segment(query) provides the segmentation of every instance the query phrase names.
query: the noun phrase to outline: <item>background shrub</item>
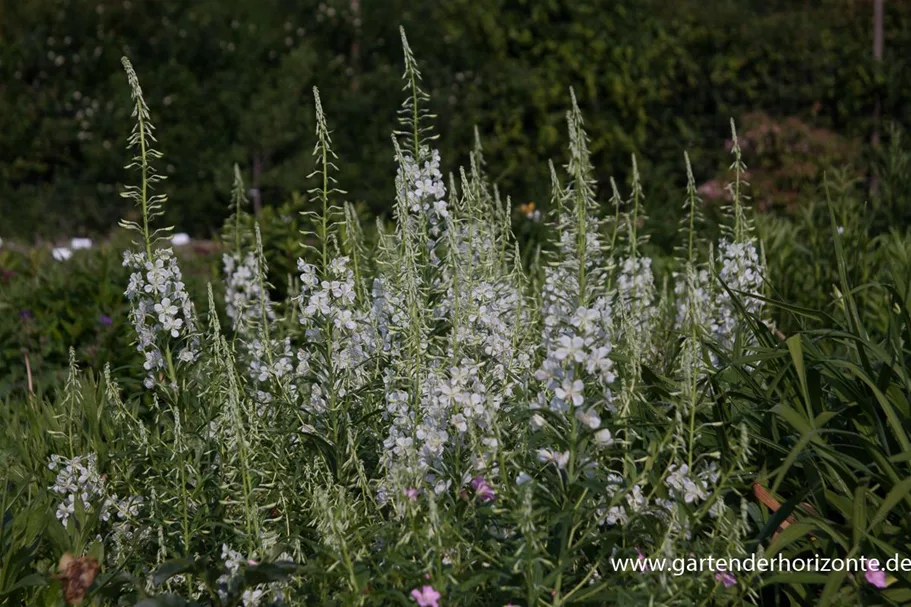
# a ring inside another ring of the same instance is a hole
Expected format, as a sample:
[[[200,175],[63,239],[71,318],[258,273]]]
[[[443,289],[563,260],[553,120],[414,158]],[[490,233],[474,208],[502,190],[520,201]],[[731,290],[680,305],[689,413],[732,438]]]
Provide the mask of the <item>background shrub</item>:
[[[353,201],[363,201],[372,214],[388,213],[393,194],[385,179],[392,166],[386,129],[399,99],[397,27],[404,24],[421,53],[448,169],[466,163],[474,125],[479,126],[495,182],[518,203],[536,201],[541,208],[550,183],[545,161],[560,157],[565,91],[573,85],[592,126],[591,150],[599,181],[628,182],[631,153],[637,153],[656,227],[653,241],[669,252],[679,212],[676,196],[683,186],[680,150],[689,150],[698,182],[713,178],[723,157],[729,119],[764,110],[772,121],[792,120],[797,129],[852,141],[869,139],[875,95],[882,97],[882,118],[908,126],[911,69],[907,69],[909,5],[886,2],[884,62],[871,60],[871,3],[861,0],[825,0],[817,2],[695,1],[499,0],[487,3],[324,0],[201,0],[190,3],[180,0],[28,0],[4,3],[0,34],[0,207],[4,219],[0,235],[25,239],[107,231],[124,209],[117,195],[121,178],[118,136],[129,124],[125,94],[115,77],[122,53],[135,58],[150,92],[149,100],[168,129],[162,131],[163,167],[174,202],[168,212],[171,222],[201,238],[215,232],[224,217],[233,163],[240,164],[256,205],[280,205],[304,188],[313,112],[308,92],[319,85],[336,117],[335,147],[348,161],[340,173]],[[819,166],[844,155],[835,148],[833,156],[792,149],[791,170],[817,172]]]

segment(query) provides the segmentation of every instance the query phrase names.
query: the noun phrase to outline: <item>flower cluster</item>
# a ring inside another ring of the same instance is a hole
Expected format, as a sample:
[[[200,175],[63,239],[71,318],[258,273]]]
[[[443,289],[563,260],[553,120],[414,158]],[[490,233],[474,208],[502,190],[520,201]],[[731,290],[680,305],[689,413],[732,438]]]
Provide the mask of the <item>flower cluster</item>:
[[[221,558],[226,572],[217,579],[217,591],[222,601],[227,601],[232,592],[241,581],[243,567],[257,565],[257,560],[244,558],[239,552],[231,548],[226,544],[222,544]],[[246,607],[258,607],[262,605],[273,605],[281,602],[285,596],[280,584],[274,583],[266,585],[258,585],[253,588],[246,588],[241,595],[241,606]],[[283,554],[276,560],[290,563],[291,559],[287,554]]]
[[[534,409],[547,408],[556,412],[568,412],[572,410],[576,418],[586,426],[593,429],[600,428],[602,411],[612,411],[612,397],[611,386],[615,379],[614,364],[610,357],[612,350],[612,309],[607,297],[601,296],[589,307],[580,307],[567,319],[552,327],[545,327],[545,331],[557,337],[552,341],[546,340],[544,361],[534,376],[543,383],[544,390],[539,393],[536,401],[531,404]],[[601,389],[600,396],[586,398],[582,373],[595,378]],[[532,421],[538,425],[544,422],[538,415]]]
[[[748,313],[758,314],[762,305],[762,301],[750,296],[761,293],[763,282],[763,274],[756,245],[753,241],[735,242],[725,239],[718,244],[719,279],[732,291],[746,293],[740,300]],[[718,318],[711,331],[719,342],[730,345],[736,329],[736,311],[729,295],[725,291],[720,297]]]
[[[451,405],[458,393],[458,387],[453,387],[451,382],[440,378],[433,370],[425,378],[416,407],[410,394],[402,390],[387,389],[384,417],[390,422],[388,434],[383,443],[386,450],[385,464],[394,486],[413,486],[423,482],[430,484],[437,493],[445,492],[452,484],[447,480],[438,479],[434,471],[439,468],[444,451],[451,438],[450,431]],[[392,373],[387,373],[385,380],[389,387],[395,386],[397,382]],[[388,488],[382,488],[381,495],[388,493]],[[470,402],[470,397],[458,396]]]
[[[243,332],[246,328],[262,319],[262,306],[265,306],[268,320],[274,320],[275,314],[267,293],[263,295],[259,280],[260,269],[256,255],[251,252],[241,259],[239,254],[235,253],[223,255],[226,312],[232,323],[232,328],[238,332]]]
[[[376,333],[378,350],[394,357],[400,355],[400,341],[396,337],[397,330],[407,324],[407,313],[403,296],[400,291],[394,288],[387,280],[380,276],[374,279],[372,286],[371,299],[372,304],[370,314]]]
[[[317,380],[311,392],[310,411],[320,411],[325,409],[324,391],[330,389],[341,395],[366,381],[367,373],[365,362],[376,352],[377,342],[374,319],[357,305],[354,272],[349,268],[349,257],[336,257],[331,260],[321,280],[316,266],[298,260],[302,288],[297,299],[300,313],[300,323],[304,329],[306,341],[313,347],[298,352],[298,374],[314,373]]]
[[[195,362],[199,354],[199,338],[196,327],[194,310],[185,286],[179,266],[172,249],[156,249],[151,260],[143,253],[125,252],[123,265],[133,270],[125,295],[131,304],[131,318],[138,337],[137,350],[145,356],[144,367],[148,373],[144,384],[150,389],[156,385],[159,376],[170,364]],[[173,344],[176,348],[176,361],[170,359]]]
[[[718,477],[717,465],[713,463],[697,476],[692,474],[687,464],[673,464],[669,467],[667,476],[665,480],[668,486],[669,492],[672,497],[679,499],[688,504],[695,504],[705,500],[708,496],[709,489]]]
[[[642,485],[634,484],[626,489],[619,503],[603,510],[601,523],[610,526],[628,523],[631,517],[638,514],[655,516],[669,524],[670,528],[687,536],[689,532],[685,517],[676,516],[676,508],[680,505],[688,505],[695,506],[708,499],[719,478],[719,471],[715,462],[711,462],[695,474],[687,464],[671,464],[664,479],[668,498],[655,497],[650,502]],[[623,491],[625,483],[623,477],[614,471],[607,475],[606,498],[610,500]],[[709,514],[716,518],[725,508],[723,501],[718,499],[710,508]]]
[[[93,453],[87,455],[68,458],[52,454],[47,468],[57,472],[55,481],[50,490],[64,498],[57,508],[56,517],[64,526],[76,511],[77,501],[87,511],[96,506],[102,521],[110,521],[114,517],[121,522],[138,515],[143,499],[139,497],[121,499],[108,493],[105,479],[97,470],[97,455]],[[122,524],[121,531],[129,533],[129,526]]]
[[[728,290],[723,287],[722,283],[734,293],[748,313],[759,314],[762,309],[762,301],[752,296],[762,293],[763,273],[755,241],[737,242],[725,239],[719,242],[717,253],[712,265],[717,268],[718,281],[710,273],[709,268],[698,268],[689,264],[684,274],[676,278],[675,291],[677,298],[676,324],[685,332],[695,329],[724,347],[730,347],[733,343],[740,314]],[[711,359],[716,362],[713,353]]]
[[[657,317],[655,302],[655,287],[650,258],[637,256],[624,259],[620,266],[616,286],[616,310],[622,320],[619,324],[618,331],[628,343],[636,345],[641,352],[647,353],[650,347],[653,324]]]
[[[446,223],[449,213],[446,198],[446,189],[440,169],[440,154],[438,150],[431,150],[426,146],[421,146],[417,160],[407,153],[401,154],[396,180],[396,190],[400,199],[405,201],[412,221],[420,220],[420,224],[426,227],[428,239],[427,244],[431,262],[434,266],[440,262],[436,248],[446,228]]]
[[[530,310],[520,290],[507,280],[480,279],[476,282],[459,283],[460,292],[456,295],[451,288],[438,309],[446,317],[452,318],[458,308],[462,317],[456,324],[450,344],[450,356],[456,346],[487,362],[491,376],[503,385],[503,393],[510,397],[516,380],[525,376],[532,364],[533,352],[520,341],[522,329],[530,324]]]
[[[414,484],[412,479],[417,478],[417,458],[414,434],[415,418],[415,412],[411,406],[409,394],[403,390],[395,390],[396,379],[390,371],[384,376],[385,392],[385,400],[383,414],[389,425],[388,433],[383,443],[387,468],[392,476],[406,476],[404,484],[409,486]],[[388,490],[381,487],[380,500],[384,501]]]
[[[678,276],[674,288],[674,292],[676,296],[676,324],[678,328],[707,327],[712,320],[714,304],[712,279],[707,269],[696,267],[692,264],[688,264],[684,272]]]
[[[298,390],[296,383],[300,368],[295,366],[296,355],[293,351],[290,338],[286,338],[282,340],[271,339],[267,342],[262,339],[253,339],[244,345],[248,360],[248,373],[254,392],[253,396],[258,405],[258,412],[261,416],[266,414],[268,405],[273,402],[274,392],[283,393],[288,396],[289,400],[293,400]]]
[[[614,505],[602,512],[603,516],[601,523],[610,526],[627,523],[632,515],[647,513],[649,509],[648,499],[640,484],[633,484],[624,494],[619,504]],[[615,473],[608,474],[605,495],[606,499],[611,500],[623,490],[625,483],[623,477]]]
[[[591,300],[601,295],[591,287],[602,282],[603,275],[602,266],[603,261],[602,244],[596,232],[585,233],[584,262],[578,259],[577,245],[573,231],[567,230],[560,233],[559,250],[559,263],[545,268],[545,278],[541,294],[541,311],[544,322],[544,330],[543,339],[546,344],[555,340],[562,334],[560,328],[568,322],[583,302]],[[580,266],[588,279],[585,286],[579,284]]]

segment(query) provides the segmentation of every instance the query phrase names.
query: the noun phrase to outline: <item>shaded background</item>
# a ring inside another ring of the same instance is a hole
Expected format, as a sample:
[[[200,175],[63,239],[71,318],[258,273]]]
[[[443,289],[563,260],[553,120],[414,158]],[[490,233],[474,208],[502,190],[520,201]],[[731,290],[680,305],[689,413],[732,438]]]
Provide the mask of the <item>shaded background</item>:
[[[889,122],[904,128],[911,119],[911,3],[885,0],[883,59],[873,59],[873,0],[492,0],[323,0],[0,0],[0,236],[26,241],[105,233],[131,209],[119,196],[127,156],[125,141],[131,127],[129,94],[119,57],[129,55],[138,72],[158,131],[170,221],[196,237],[210,237],[225,218],[232,163],[239,163],[261,206],[295,208],[305,204],[293,194],[306,190],[313,136],[312,86],[319,86],[340,160],[340,185],[370,214],[383,214],[392,207],[394,170],[390,134],[400,100],[402,56],[397,27],[404,24],[430,93],[446,169],[455,170],[466,158],[476,124],[485,147],[490,173],[516,204],[543,200],[550,190],[546,160],[563,163],[569,86],[574,87],[587,120],[598,181],[627,179],[632,152],[638,155],[657,241],[673,233],[685,180],[682,152],[688,150],[707,197],[725,164],[730,116],[740,125],[759,207],[789,211],[800,205],[800,183],[812,183],[827,166],[851,165],[860,176],[869,176],[870,140],[878,123],[885,139]]]

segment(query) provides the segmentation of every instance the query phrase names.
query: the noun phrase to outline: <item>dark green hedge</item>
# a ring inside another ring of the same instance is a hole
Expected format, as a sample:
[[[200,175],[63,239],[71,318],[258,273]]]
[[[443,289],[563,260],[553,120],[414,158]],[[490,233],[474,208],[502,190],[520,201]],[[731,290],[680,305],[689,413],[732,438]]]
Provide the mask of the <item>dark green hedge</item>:
[[[312,141],[312,86],[319,86],[340,160],[342,186],[376,213],[390,208],[394,167],[389,136],[400,99],[401,53],[397,26],[404,24],[431,93],[446,166],[455,170],[470,145],[474,124],[480,129],[492,175],[516,202],[539,201],[549,191],[546,159],[562,162],[568,87],[574,87],[588,122],[599,178],[626,177],[632,152],[639,155],[652,216],[672,231],[682,178],[682,150],[688,148],[699,180],[712,178],[723,161],[728,118],[761,109],[776,117],[795,116],[854,138],[869,138],[875,94],[883,96],[883,118],[908,122],[911,115],[910,4],[886,1],[886,55],[881,66],[872,62],[872,3],[868,0],[777,1],[739,0],[433,0],[0,0],[0,236],[21,238],[106,231],[129,207],[118,197],[126,156],[123,144],[131,126],[127,87],[118,60],[128,54],[140,73],[164,156],[170,217],[181,229],[203,237],[217,228],[224,216],[232,163],[239,162],[249,183],[257,183],[264,204],[278,204],[306,187]]]

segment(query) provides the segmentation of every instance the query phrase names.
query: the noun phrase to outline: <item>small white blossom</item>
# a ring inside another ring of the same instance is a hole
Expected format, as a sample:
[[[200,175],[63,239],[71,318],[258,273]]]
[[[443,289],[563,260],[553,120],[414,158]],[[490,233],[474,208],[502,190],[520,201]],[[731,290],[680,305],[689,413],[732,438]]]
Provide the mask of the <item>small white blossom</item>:
[[[580,380],[573,380],[570,378],[566,378],[559,387],[554,389],[556,397],[566,402],[570,402],[577,407],[581,406],[584,401],[583,393],[584,389],[584,383]]]
[[[71,248],[63,247],[57,247],[52,250],[52,254],[53,258],[57,261],[65,261],[71,258],[72,254]]]

